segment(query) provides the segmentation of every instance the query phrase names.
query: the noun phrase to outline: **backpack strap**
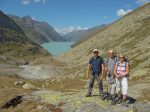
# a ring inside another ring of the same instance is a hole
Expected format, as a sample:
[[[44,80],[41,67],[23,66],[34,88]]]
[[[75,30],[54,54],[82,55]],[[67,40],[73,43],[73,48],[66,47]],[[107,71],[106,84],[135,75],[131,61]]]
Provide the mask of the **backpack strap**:
[[[115,58],[115,64],[118,60],[118,57],[116,55]]]
[[[101,56],[98,56],[98,61],[99,61],[103,58]]]
[[[92,62],[94,59],[93,55],[90,59]]]
[[[100,56],[98,56],[98,60],[101,59],[103,58]],[[94,59],[93,55],[90,59],[90,60],[94,60]]]
[[[107,56],[106,61],[106,66],[108,66],[109,58]]]
[[[106,61],[106,66],[108,66],[109,58],[107,56]],[[115,64],[118,60],[117,56],[114,56]]]

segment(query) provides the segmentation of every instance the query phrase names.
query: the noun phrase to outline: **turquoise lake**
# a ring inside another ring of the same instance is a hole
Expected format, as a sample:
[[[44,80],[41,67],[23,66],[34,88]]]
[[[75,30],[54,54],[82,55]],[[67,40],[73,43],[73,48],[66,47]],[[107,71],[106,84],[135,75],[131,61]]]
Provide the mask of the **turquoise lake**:
[[[54,55],[59,55],[71,49],[71,45],[75,43],[73,42],[48,42],[50,43],[46,43],[42,44],[43,48],[46,48],[44,49],[48,50],[48,52]]]

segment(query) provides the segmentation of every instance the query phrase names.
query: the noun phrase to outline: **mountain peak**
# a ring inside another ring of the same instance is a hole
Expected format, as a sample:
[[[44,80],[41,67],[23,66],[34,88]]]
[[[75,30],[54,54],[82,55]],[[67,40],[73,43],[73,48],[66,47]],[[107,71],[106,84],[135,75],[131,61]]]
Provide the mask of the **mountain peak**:
[[[48,54],[48,52],[38,45],[30,40],[25,34],[23,31],[15,21],[6,15],[2,12],[0,12],[0,33],[1,31],[0,40],[0,54],[5,56],[8,57],[12,58],[12,57],[16,59],[32,59],[37,56],[47,56]]]
[[[44,42],[57,41],[64,41],[60,35],[55,31],[53,27],[46,22],[43,22],[32,19],[32,17],[27,15],[27,16],[22,17],[14,16],[10,16],[10,18],[12,18],[21,28],[30,39],[36,43],[41,44],[46,43]]]
[[[30,18],[32,17],[28,15],[21,18],[24,20],[25,20],[29,21],[30,19],[30,21],[34,19]]]

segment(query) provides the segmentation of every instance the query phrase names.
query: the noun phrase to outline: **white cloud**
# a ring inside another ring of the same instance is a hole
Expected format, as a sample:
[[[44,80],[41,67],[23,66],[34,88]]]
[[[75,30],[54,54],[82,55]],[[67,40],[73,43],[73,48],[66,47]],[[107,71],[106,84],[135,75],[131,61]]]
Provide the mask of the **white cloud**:
[[[75,27],[71,26],[70,27],[60,28],[55,28],[55,29],[60,35],[64,35],[73,31],[80,30],[87,30],[89,28],[84,28],[80,26]]]
[[[36,20],[36,18],[34,16],[30,18],[32,18],[32,20]]]
[[[25,5],[27,5],[32,2],[35,3],[46,3],[46,0],[22,0],[22,4]]]
[[[46,0],[32,0],[36,3],[46,3]]]
[[[25,5],[27,5],[32,1],[28,0],[22,0],[22,4]]]
[[[117,16],[121,17],[129,13],[129,12],[133,12],[132,11],[131,9],[127,10],[121,9],[117,11]]]
[[[34,0],[34,2],[41,2],[41,0]]]
[[[150,0],[136,0],[136,4],[137,3],[142,5],[150,2]]]

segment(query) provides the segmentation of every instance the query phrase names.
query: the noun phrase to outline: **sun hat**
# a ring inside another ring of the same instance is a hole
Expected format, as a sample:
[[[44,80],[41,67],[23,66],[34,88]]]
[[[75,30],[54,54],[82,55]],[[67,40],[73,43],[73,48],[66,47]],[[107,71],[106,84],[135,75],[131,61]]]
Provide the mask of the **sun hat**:
[[[95,52],[99,52],[98,49],[94,49],[93,52],[94,53]]]
[[[126,56],[123,54],[119,54],[119,58],[124,58]]]

